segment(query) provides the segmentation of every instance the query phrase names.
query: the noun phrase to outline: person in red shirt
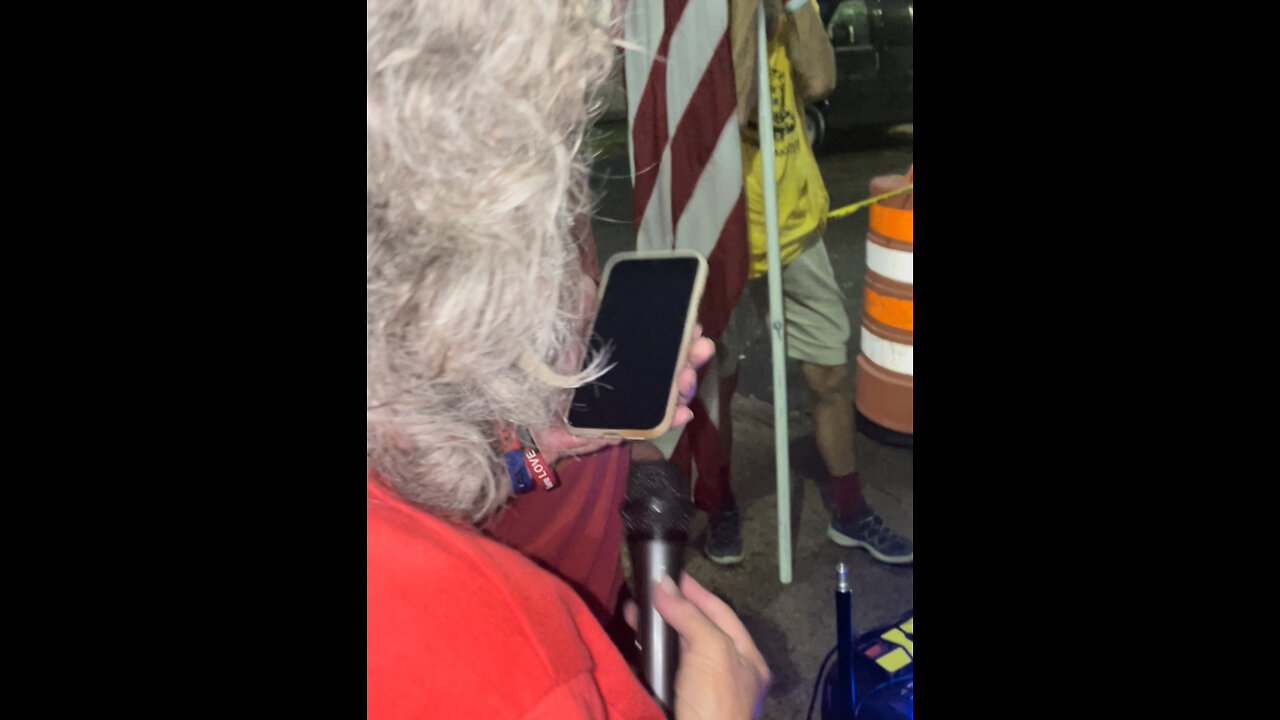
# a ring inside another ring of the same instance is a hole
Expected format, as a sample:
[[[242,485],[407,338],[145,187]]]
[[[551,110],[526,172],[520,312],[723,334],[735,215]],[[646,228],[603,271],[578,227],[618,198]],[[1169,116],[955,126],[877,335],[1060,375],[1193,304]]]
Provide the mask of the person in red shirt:
[[[589,297],[570,220],[589,210],[585,168],[577,157],[592,93],[608,76],[613,46],[600,8],[582,0],[497,0],[481,3],[442,3],[425,0],[367,0],[367,717],[661,718],[661,714],[580,596],[562,580],[478,530],[513,494],[497,445],[500,424],[530,427],[553,463],[566,453],[586,456],[609,446],[564,441],[562,420],[570,389],[595,376],[608,358],[596,358],[580,373]],[[681,636],[681,657],[675,685],[675,718],[744,718],[758,716],[769,669],[741,622],[726,605],[685,575],[677,586],[668,577],[655,595],[654,607]],[[693,394],[694,367],[711,358],[710,342],[699,340],[679,381],[683,400]],[[682,406],[675,421],[688,422],[692,413]]]

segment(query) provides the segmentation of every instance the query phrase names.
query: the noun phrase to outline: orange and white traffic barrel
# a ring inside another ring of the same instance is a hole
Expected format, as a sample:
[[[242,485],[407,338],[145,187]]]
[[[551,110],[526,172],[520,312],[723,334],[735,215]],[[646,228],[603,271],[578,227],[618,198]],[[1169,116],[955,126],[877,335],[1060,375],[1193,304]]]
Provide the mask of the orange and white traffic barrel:
[[[899,195],[871,205],[869,211],[869,230],[866,243],[866,267],[860,351],[856,359],[855,407],[867,419],[890,430],[913,435],[913,199],[909,190],[905,196]],[[904,187],[911,180],[909,175],[877,177],[871,183],[872,197]]]

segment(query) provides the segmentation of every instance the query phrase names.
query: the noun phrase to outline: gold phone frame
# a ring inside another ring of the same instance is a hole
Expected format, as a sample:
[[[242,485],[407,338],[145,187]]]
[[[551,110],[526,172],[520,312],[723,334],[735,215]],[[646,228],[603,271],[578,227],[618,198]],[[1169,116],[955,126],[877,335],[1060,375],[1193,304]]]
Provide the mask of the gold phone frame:
[[[678,391],[677,382],[679,374],[686,362],[708,271],[707,262],[701,254],[691,250],[671,250],[667,251],[630,251],[616,253],[608,260],[602,274],[602,280],[597,295],[597,309],[604,296],[614,267],[622,261],[686,257],[698,259],[698,264],[683,330],[682,339],[673,376],[670,383],[666,409],[662,421],[652,428],[619,429],[615,428],[581,428],[569,424],[567,409],[565,415],[565,425],[571,435],[584,438],[613,438],[647,440],[659,437],[668,431],[673,420]],[[594,335],[596,318],[594,316],[588,338]]]

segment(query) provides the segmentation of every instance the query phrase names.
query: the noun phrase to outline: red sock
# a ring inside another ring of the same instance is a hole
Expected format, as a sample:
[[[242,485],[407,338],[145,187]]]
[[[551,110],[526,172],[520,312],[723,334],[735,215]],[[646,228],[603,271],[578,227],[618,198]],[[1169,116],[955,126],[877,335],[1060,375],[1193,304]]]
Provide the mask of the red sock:
[[[864,511],[867,505],[862,490],[858,471],[846,475],[831,477],[832,494],[837,518],[841,520],[848,520],[856,517]]]

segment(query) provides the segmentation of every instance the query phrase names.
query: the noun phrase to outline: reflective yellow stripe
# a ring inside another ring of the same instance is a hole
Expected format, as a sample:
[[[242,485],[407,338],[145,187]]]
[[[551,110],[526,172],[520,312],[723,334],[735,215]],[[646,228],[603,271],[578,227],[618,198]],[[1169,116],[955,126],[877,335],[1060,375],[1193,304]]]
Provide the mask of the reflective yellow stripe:
[[[896,627],[880,635],[882,638],[901,646],[913,657],[913,641],[907,638],[905,634]]]
[[[881,656],[874,661],[890,673],[895,672],[913,661],[902,648],[897,648],[891,652]]]

